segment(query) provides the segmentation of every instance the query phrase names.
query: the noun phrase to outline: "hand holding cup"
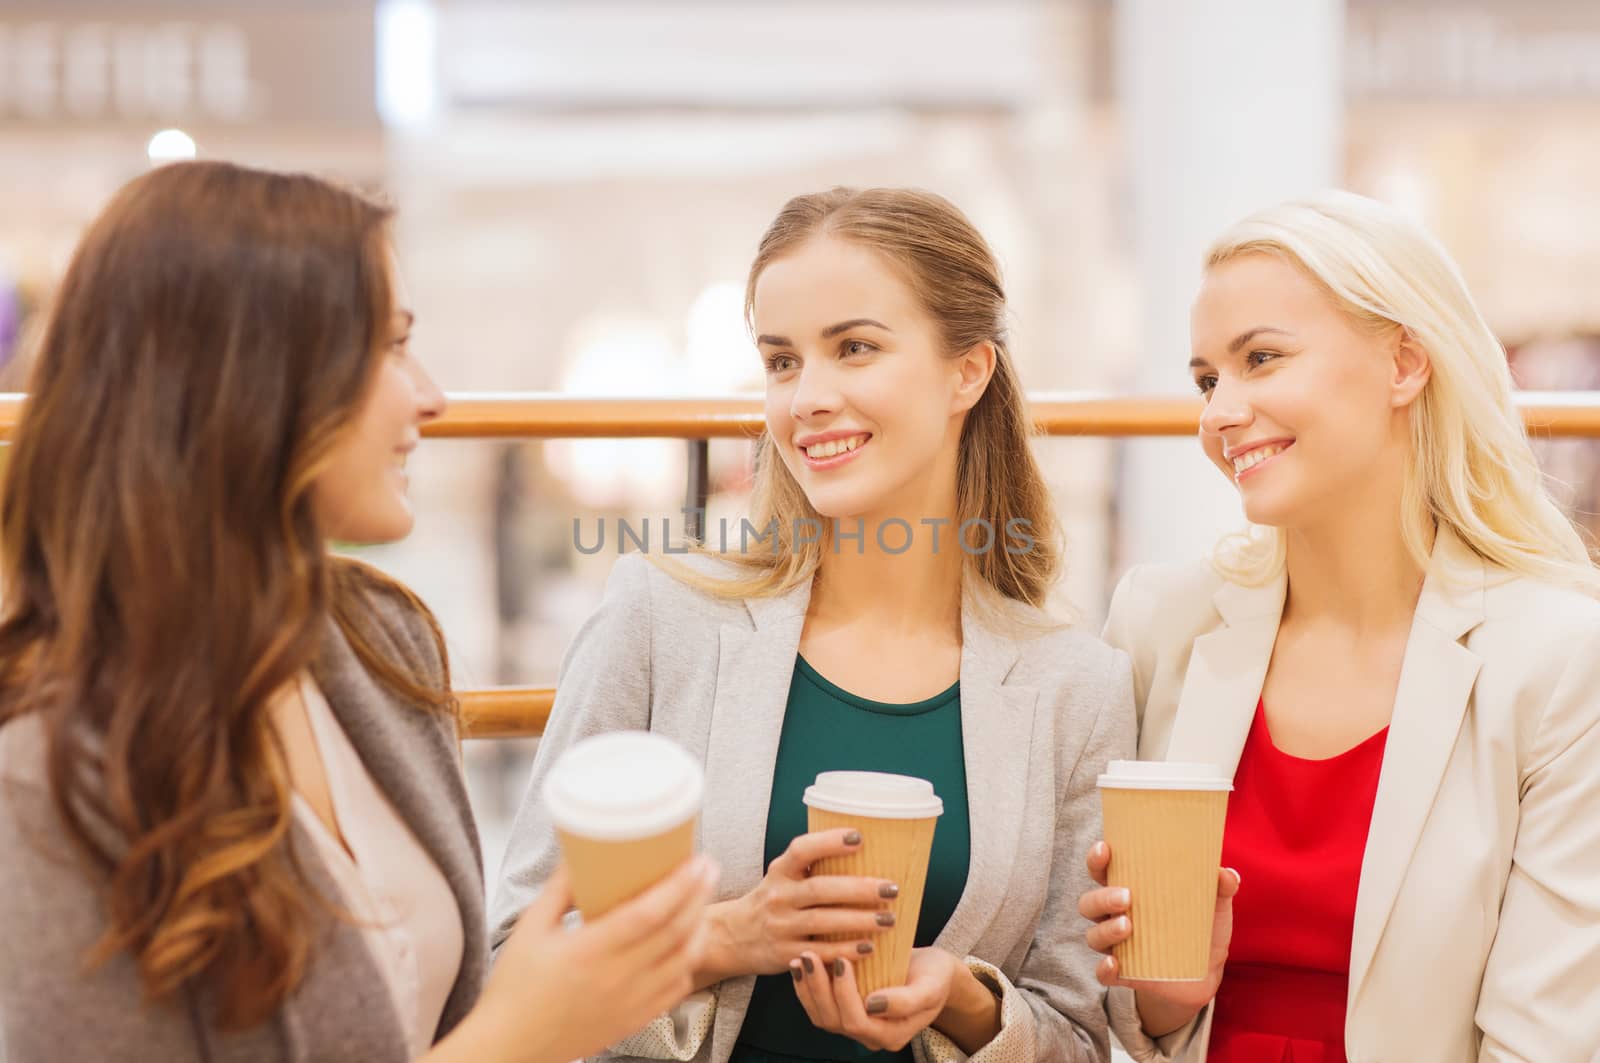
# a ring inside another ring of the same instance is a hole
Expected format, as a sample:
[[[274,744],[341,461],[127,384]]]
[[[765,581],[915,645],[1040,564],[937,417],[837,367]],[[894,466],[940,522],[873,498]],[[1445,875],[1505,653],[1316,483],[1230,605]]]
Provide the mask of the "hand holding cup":
[[[1231,937],[1231,899],[1239,886],[1237,873],[1219,869],[1230,781],[1216,765],[1168,762],[1112,761],[1098,780],[1107,841],[1097,843],[1087,857],[1090,875],[1105,888],[1088,892],[1080,900],[1080,914],[1096,923],[1085,935],[1090,946],[1109,955],[1096,970],[1102,984],[1134,987],[1146,1031],[1158,1036],[1182,1026],[1216,994]]]
[[[825,860],[847,857],[862,849],[861,832],[846,828],[807,833],[796,838],[769,867],[761,882],[745,896],[710,906],[711,933],[706,959],[694,980],[701,987],[738,975],[782,973],[807,950],[828,963],[843,957],[853,961],[874,952],[876,939],[894,922],[878,909],[899,894],[897,883],[868,876],[812,875],[813,866]],[[816,940],[824,934],[837,940]]]
[[[1116,946],[1127,941],[1132,933],[1128,887],[1107,887],[1107,871],[1112,852],[1103,840],[1091,847],[1086,861],[1089,874],[1100,887],[1083,894],[1079,902],[1079,913],[1093,923],[1085,935],[1088,946],[1104,956],[1096,968],[1097,980],[1106,987],[1120,986],[1134,989],[1142,1022],[1150,1036],[1161,1036],[1183,1026],[1216,995],[1231,943],[1232,899],[1240,887],[1240,876],[1232,868],[1219,868],[1207,974],[1199,981],[1164,981],[1132,980],[1122,977],[1114,951]]]

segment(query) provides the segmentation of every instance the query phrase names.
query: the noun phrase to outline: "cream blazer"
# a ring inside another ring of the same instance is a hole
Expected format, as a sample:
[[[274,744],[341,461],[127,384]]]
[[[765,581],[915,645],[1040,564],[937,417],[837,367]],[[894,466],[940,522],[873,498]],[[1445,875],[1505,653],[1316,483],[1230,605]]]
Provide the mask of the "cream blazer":
[[[1435,544],[1405,651],[1362,869],[1355,912],[1345,1035],[1350,1063],[1593,1063],[1600,1050],[1600,603],[1573,590],[1505,574],[1487,565],[1454,535],[1441,529]],[[1214,762],[1233,772],[1249,730],[1279,627],[1287,577],[1255,588],[1228,582],[1204,563],[1135,568],[1121,581],[1113,601],[1105,637],[1133,658],[1142,759]],[[1130,991],[1118,989],[1107,998],[1112,1028],[1139,1061],[1205,1060],[1211,1009],[1186,1028],[1154,1043],[1140,1031]]]

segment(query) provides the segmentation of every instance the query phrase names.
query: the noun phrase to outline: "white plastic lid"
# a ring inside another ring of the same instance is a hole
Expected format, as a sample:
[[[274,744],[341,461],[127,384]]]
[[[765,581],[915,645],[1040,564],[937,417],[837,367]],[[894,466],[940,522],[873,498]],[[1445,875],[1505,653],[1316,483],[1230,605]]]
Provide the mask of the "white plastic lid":
[[[1228,791],[1233,789],[1231,781],[1216,764],[1199,763],[1113,760],[1107,766],[1107,772],[1098,776],[1098,787],[1112,789],[1175,790]]]
[[[922,819],[942,815],[943,805],[929,781],[905,775],[862,771],[833,771],[820,773],[813,784],[804,791],[803,801],[808,806],[837,813],[885,819]]]
[[[654,836],[679,825],[699,812],[703,788],[703,772],[698,762],[674,741],[646,731],[617,731],[589,737],[571,746],[554,765],[543,787],[543,798],[556,826],[566,832],[600,840],[623,841]]]

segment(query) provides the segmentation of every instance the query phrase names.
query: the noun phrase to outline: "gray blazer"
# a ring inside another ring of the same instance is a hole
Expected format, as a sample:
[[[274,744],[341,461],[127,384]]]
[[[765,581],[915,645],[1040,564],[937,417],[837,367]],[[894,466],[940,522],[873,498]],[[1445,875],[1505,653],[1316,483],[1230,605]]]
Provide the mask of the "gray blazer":
[[[206,1061],[217,1063],[306,1063],[356,1060],[400,1063],[408,1058],[402,1029],[379,969],[358,928],[329,920],[322,925],[308,976],[273,1020],[249,1032],[224,1035],[216,1030],[203,992],[173,1006],[146,1006],[132,961],[125,953],[89,974],[81,961],[106,928],[102,903],[75,850],[69,847],[43,780],[41,726],[36,718],[24,717],[0,728],[0,978],[0,1057],[4,1063]],[[331,623],[314,676],[366,767],[441,870],[458,903],[465,937],[462,964],[435,1037],[442,1037],[463,1018],[481,994],[487,963],[481,855],[461,771],[455,722],[393,698],[363,668]],[[410,608],[385,595],[375,599],[393,651],[442,684],[442,666],[430,632]],[[310,837],[296,823],[290,842],[313,884],[325,897],[338,898],[337,888]]]
[[[1008,637],[982,624],[970,602],[963,610],[961,709],[971,831],[971,859],[965,891],[936,945],[985,965],[1001,994],[1004,1029],[974,1060],[1087,1061],[1109,1058],[1108,1036],[1094,954],[1086,947],[1076,900],[1090,885],[1083,856],[1101,831],[1096,777],[1109,759],[1133,757],[1135,734],[1130,662],[1124,654],[1089,636],[1063,631],[1025,638]],[[761,880],[768,807],[782,722],[810,594],[809,585],[772,599],[718,600],[688,586],[636,554],[618,559],[599,609],[580,630],[562,666],[552,719],[538,750],[531,785],[514,826],[501,882],[491,905],[492,940],[500,943],[558,862],[557,843],[537,794],[553,760],[581,737],[616,729],[650,729],[674,739],[704,761],[707,796],[700,826],[701,846],[721,863],[720,900],[748,893]],[[755,978],[741,976],[717,986],[710,1037],[682,1049],[698,1063],[726,1063],[744,1018]],[[919,1038],[919,1053],[937,1053]],[[721,563],[696,557],[699,567]]]

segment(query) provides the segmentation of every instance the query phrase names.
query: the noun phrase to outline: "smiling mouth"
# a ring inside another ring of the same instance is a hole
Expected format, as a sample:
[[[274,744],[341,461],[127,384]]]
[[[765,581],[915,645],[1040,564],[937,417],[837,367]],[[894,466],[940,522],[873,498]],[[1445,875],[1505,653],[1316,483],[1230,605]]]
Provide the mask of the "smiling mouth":
[[[828,441],[800,448],[807,458],[813,461],[822,461],[857,450],[869,440],[871,434],[861,433],[850,437]]]
[[[1252,470],[1285,452],[1293,446],[1293,441],[1287,443],[1271,445],[1254,449],[1232,460],[1236,480]]]

